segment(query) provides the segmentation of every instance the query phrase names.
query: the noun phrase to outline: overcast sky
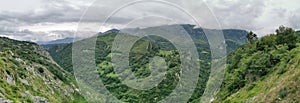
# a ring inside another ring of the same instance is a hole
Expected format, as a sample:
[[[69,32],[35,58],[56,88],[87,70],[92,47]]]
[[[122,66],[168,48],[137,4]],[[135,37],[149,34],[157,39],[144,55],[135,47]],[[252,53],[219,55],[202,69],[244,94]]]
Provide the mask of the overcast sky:
[[[87,8],[92,4],[94,0],[2,0],[0,4],[0,36],[5,36],[14,39],[32,41],[47,41],[69,37],[72,37],[74,33],[77,29],[78,23]],[[300,5],[300,0],[203,0],[213,12],[218,20],[222,28],[227,29],[238,29],[251,30],[262,36],[268,34],[273,33],[278,26],[283,25],[299,30],[300,28]],[[134,12],[130,12],[130,8],[126,13],[122,13],[111,21],[111,25],[106,25],[104,29],[100,32],[113,28],[121,29],[124,25],[124,21],[130,21]],[[115,2],[111,2],[106,4],[101,5],[101,8],[113,8]],[[196,6],[194,2],[180,0],[187,5]],[[94,25],[99,25],[99,22],[91,20],[87,24]],[[184,17],[173,17],[182,20],[178,23],[188,23],[190,22],[185,22]],[[90,35],[94,33],[87,30],[82,34]],[[146,6],[151,6],[148,8],[155,8],[161,5],[143,5]],[[200,25],[203,27],[211,23],[207,22]],[[97,11],[101,16],[102,9]],[[151,13],[162,12],[153,10]],[[107,1],[119,1],[117,0],[105,0]],[[166,11],[161,13],[167,13]],[[168,23],[168,20],[164,21]],[[81,36],[85,38],[85,35]],[[169,12],[170,15],[173,14]]]

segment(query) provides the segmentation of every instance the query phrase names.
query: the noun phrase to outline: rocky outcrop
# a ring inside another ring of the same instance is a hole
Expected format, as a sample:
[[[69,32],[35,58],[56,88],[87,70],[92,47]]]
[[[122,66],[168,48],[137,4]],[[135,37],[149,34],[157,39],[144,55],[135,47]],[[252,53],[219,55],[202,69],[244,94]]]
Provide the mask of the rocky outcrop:
[[[70,73],[66,71],[55,63],[49,55],[50,54],[41,47],[34,43],[18,41],[0,37],[0,93],[2,93],[0,96],[0,103],[16,103],[23,102],[46,103],[55,103],[68,102],[73,101],[78,98],[82,98],[76,90],[75,82]]]

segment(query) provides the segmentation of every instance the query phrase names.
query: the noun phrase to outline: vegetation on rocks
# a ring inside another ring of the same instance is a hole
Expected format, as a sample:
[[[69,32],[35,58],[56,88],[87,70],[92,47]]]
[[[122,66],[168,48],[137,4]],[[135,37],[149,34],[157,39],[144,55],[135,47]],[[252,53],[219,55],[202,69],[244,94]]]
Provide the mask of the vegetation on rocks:
[[[83,101],[84,103],[83,97],[79,93],[76,88],[74,80],[71,75],[54,62],[45,50],[41,47],[34,43],[13,40],[6,38],[0,37],[0,96],[0,100],[2,101],[19,103],[20,102],[27,102],[31,103],[36,102],[55,102],[57,103],[62,102]]]

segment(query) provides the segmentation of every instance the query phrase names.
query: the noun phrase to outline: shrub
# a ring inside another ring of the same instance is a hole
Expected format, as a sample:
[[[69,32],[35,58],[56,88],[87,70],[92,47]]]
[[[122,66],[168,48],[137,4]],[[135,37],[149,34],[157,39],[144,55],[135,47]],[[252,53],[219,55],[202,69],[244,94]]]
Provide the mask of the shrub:
[[[38,69],[39,73],[44,73],[44,69],[40,67]]]
[[[284,89],[280,89],[279,93],[279,97],[283,99],[284,98],[287,96],[288,92],[287,88],[282,88]]]

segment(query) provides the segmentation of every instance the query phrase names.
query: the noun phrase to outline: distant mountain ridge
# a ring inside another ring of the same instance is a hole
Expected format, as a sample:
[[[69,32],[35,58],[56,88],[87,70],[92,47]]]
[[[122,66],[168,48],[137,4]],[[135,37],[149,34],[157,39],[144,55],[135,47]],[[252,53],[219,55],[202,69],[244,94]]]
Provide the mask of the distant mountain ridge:
[[[200,37],[206,38],[205,35],[204,30],[209,30],[214,31],[215,29],[196,28],[195,29],[195,25],[187,24],[174,24],[172,25],[164,25],[155,27],[143,28],[144,29],[137,28],[133,28],[117,29],[114,28],[106,31],[104,32],[100,32],[95,36],[99,36],[114,33],[119,33],[134,32],[139,30],[143,30],[151,28],[156,28],[172,26],[182,26],[190,35],[195,37],[195,35],[203,35]],[[244,36],[244,35],[247,34],[247,31],[238,29],[223,29],[222,31],[224,35],[225,38],[229,38],[234,39],[237,43],[242,44],[248,41],[247,40]],[[76,38],[68,37],[67,38],[59,39],[51,41],[45,42],[36,42],[40,45],[46,45],[57,44],[72,43],[77,41],[79,41],[74,39]]]
[[[75,41],[75,39],[70,37],[66,37],[68,38],[54,40],[53,41],[43,42],[36,42],[40,45],[45,45],[54,44],[58,44],[71,43]]]
[[[70,37],[66,37],[66,38],[54,40],[45,42],[35,42],[38,43],[40,45],[46,45],[61,44],[65,44],[72,43],[77,41],[79,41],[74,39],[76,38]],[[101,32],[99,32],[96,36],[104,35],[112,33],[118,33],[121,31],[117,29],[111,29],[103,33]],[[80,38],[79,40],[81,40]]]
[[[119,33],[121,31],[117,29],[111,29],[101,34],[108,34],[115,33]]]

